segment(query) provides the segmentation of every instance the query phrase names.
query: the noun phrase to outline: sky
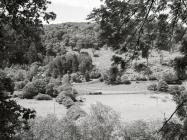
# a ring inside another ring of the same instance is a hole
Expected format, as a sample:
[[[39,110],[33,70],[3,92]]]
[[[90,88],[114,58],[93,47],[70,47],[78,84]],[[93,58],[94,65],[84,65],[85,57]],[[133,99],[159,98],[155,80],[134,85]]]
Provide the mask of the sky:
[[[93,8],[95,8],[99,7],[101,3],[100,0],[49,0],[52,2],[51,5],[48,6],[48,10],[51,11],[55,12],[57,16],[56,20],[49,23],[56,23],[73,22],[86,22],[86,18],[88,14],[92,11]]]

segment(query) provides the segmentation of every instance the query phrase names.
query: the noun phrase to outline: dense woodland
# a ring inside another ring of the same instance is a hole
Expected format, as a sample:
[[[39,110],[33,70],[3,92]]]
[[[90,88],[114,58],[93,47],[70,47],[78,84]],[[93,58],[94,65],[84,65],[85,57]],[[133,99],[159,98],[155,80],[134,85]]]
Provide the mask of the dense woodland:
[[[67,23],[43,25],[41,18],[48,23],[51,20],[55,20],[56,14],[52,12],[47,12],[47,6],[50,2],[43,0],[13,0],[9,1],[3,0],[0,3],[0,68],[0,139],[10,140],[21,139],[25,140],[30,139],[39,140],[44,138],[57,140],[64,139],[91,139],[102,140],[109,139],[148,140],[152,139],[175,140],[185,140],[187,136],[186,123],[186,96],[187,94],[184,87],[179,85],[186,80],[187,50],[187,37],[186,33],[187,15],[187,2],[184,0],[125,0],[121,1],[115,0],[105,0],[103,5],[99,9],[94,9],[87,17],[88,23]],[[152,130],[149,125],[144,122],[138,122],[124,127],[120,121],[118,114],[110,108],[101,104],[91,106],[91,114],[87,114],[76,104],[83,101],[76,98],[79,93],[72,87],[72,83],[87,82],[97,78],[101,82],[112,85],[123,84],[131,84],[131,81],[139,81],[156,80],[158,84],[153,84],[148,87],[148,90],[163,92],[172,94],[177,107],[171,117],[163,123],[163,127]],[[36,114],[34,110],[23,108],[15,102],[14,97],[24,99],[51,100],[54,98],[60,104],[64,105],[68,110],[67,115],[59,121],[55,116],[48,116],[45,118],[36,118]],[[166,65],[171,71],[162,75],[161,80],[155,75],[149,60],[151,52],[157,52],[162,56],[162,51],[166,51],[172,54],[177,52],[181,54],[166,63],[160,62],[159,66]],[[93,58],[98,56],[95,52],[103,48],[110,49],[116,54],[111,57],[112,64],[110,68],[102,73],[93,63]],[[127,72],[129,69],[133,69],[139,75],[134,79],[129,79]],[[146,63],[132,63],[140,59],[146,59]],[[177,121],[171,119],[175,113],[179,117]],[[44,128],[52,134],[42,132]],[[88,49],[92,51],[92,55],[87,52]],[[175,83],[175,87],[170,85]],[[43,134],[39,134],[40,130]]]

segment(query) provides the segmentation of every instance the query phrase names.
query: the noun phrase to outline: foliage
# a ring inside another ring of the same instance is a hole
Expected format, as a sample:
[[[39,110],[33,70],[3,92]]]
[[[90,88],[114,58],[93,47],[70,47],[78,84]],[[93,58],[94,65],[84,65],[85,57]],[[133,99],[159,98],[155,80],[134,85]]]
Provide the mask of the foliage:
[[[123,70],[127,69],[128,66],[124,59],[122,57],[115,55],[113,55],[111,59],[112,63],[113,61],[112,65],[120,65],[120,68]]]
[[[159,139],[159,135],[158,134],[154,134],[155,129],[154,127],[152,131],[151,125],[143,121],[136,121],[131,124],[126,126],[125,127],[125,131],[128,137],[126,137],[132,140],[157,140]]]
[[[0,129],[0,139],[13,140],[15,139],[15,136],[22,132],[24,130],[28,129],[28,125],[27,121],[30,119],[35,117],[35,111],[33,110],[24,108],[17,104],[16,101],[9,99],[10,98],[6,95],[8,91],[9,92],[13,92],[14,90],[13,86],[13,81],[2,71],[0,71]]]
[[[111,66],[109,70],[107,72],[105,76],[104,74],[104,79],[107,84],[119,84],[117,81],[117,76],[118,78],[119,71],[117,66]]]
[[[53,97],[55,96],[55,91],[54,86],[56,86],[52,83],[50,83],[46,85],[46,89],[45,93],[50,96]]]
[[[70,120],[77,120],[81,118],[86,116],[88,114],[83,110],[82,110],[80,106],[75,104],[76,105],[73,105],[68,109],[66,114],[66,118]]]
[[[176,72],[179,79],[183,80],[187,77],[185,77],[186,72],[185,74],[185,68],[187,63],[186,60],[186,56],[182,56],[180,57],[176,57],[174,60],[174,68]]]
[[[82,134],[82,139],[114,139],[118,137],[120,132],[120,121],[119,117],[114,110],[113,111],[110,107],[100,104],[102,103],[96,103],[95,105],[91,105],[90,112],[87,117],[85,117],[82,121],[80,125],[80,131]]]
[[[169,87],[167,83],[165,81],[161,80],[158,82],[157,90],[158,88],[158,91],[165,92],[167,92]]]
[[[181,93],[185,91],[185,87],[181,86],[175,86],[177,85],[173,86],[170,86],[169,89],[169,93],[174,96],[177,96],[183,94]]]
[[[168,85],[169,84],[182,84],[182,82],[181,82],[176,74],[177,73],[175,73],[171,71],[166,71],[168,72],[164,72],[162,76],[162,80],[166,81]]]
[[[152,74],[153,75],[149,75],[148,78],[150,81],[157,80],[157,77],[156,76]]]
[[[132,83],[131,82],[126,75],[122,75],[121,78],[121,83],[124,84],[128,85]]]
[[[136,77],[136,81],[147,81],[148,80],[146,76],[141,74]]]
[[[72,73],[71,76],[71,81],[77,83],[81,83],[82,82],[81,77],[82,76],[78,73]]]
[[[39,93],[39,94],[34,97],[34,99],[39,100],[52,100],[52,97],[50,95],[44,94]]]
[[[62,140],[60,139],[67,140],[71,139],[88,140],[111,140],[124,139],[122,140],[130,139],[134,140],[138,139],[143,140],[158,140],[160,137],[155,132],[157,128],[153,122],[148,123],[141,121],[134,122],[131,124],[124,124],[120,119],[117,113],[109,107],[101,104],[102,103],[96,103],[95,105],[91,105],[90,113],[86,114],[80,107],[76,106],[69,108],[67,113],[64,118],[60,119],[53,115],[49,115],[44,118],[37,118],[29,122],[30,128],[27,132],[24,138],[37,140],[46,138],[44,139],[51,140],[51,139],[58,140]]]
[[[8,92],[10,92],[12,94],[14,90],[14,82],[10,79],[12,78],[9,78],[3,70],[0,70],[0,91],[5,90]]]
[[[15,64],[23,64],[28,63],[30,59],[31,60],[35,61],[29,54],[37,55],[39,53],[41,54],[43,50],[42,48],[40,36],[42,32],[42,26],[43,28],[42,20],[47,22],[51,19],[55,19],[56,15],[52,12],[47,12],[47,7],[50,2],[46,0],[36,1],[30,1],[28,0],[24,1],[20,1],[14,0],[12,1],[2,1],[0,6],[1,12],[1,17],[0,26],[1,30],[0,35],[1,36],[0,40],[0,45],[1,67],[10,64],[14,63]],[[35,48],[34,52],[38,52],[37,53],[33,53],[32,49],[29,47],[31,43],[34,44]]]
[[[135,63],[134,68],[135,71],[138,72],[144,71],[148,68],[147,67],[144,63]]]
[[[152,84],[148,86],[147,89],[153,91],[157,91],[158,87],[157,88],[157,84]]]
[[[30,82],[27,84],[26,85],[23,89],[23,98],[30,99],[31,99],[35,96],[40,93],[45,94],[46,84],[47,83],[43,80],[41,79],[37,79],[39,80],[36,80],[32,82]]]
[[[72,73],[78,72],[78,70],[83,74],[87,73],[86,72],[86,71],[90,71],[92,68],[92,60],[91,56],[87,53],[86,52],[82,52],[77,56],[76,54],[72,53],[67,53],[63,55],[59,56],[57,56],[51,63],[50,61],[49,68],[49,72],[48,70],[49,75],[53,76],[54,78],[61,77],[66,74],[74,72]]]
[[[88,71],[90,71],[93,67],[92,63],[92,59],[90,55],[86,52],[81,52],[79,55],[78,59],[79,61],[79,71],[83,74],[84,74]]]
[[[25,86],[29,81],[28,80],[24,80],[24,81],[15,82],[15,85],[14,90],[18,91],[23,89]]]
[[[66,91],[62,92],[56,97],[56,102],[60,103],[58,104],[63,104],[65,107],[70,108],[73,104],[74,106],[74,101],[70,98],[71,97],[66,95],[70,93],[66,93],[64,92]],[[68,92],[67,90],[66,92]]]
[[[93,79],[97,79],[101,77],[101,74],[98,69],[92,69],[92,71],[90,73],[90,78]]]

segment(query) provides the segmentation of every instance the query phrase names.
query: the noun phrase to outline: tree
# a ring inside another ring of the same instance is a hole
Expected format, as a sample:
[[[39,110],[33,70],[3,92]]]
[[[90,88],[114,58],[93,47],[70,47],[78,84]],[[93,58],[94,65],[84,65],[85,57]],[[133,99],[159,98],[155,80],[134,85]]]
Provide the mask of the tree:
[[[162,47],[167,47],[169,43],[173,42],[175,27],[180,23],[183,27],[187,20],[186,14],[187,10],[187,2],[183,0],[175,0],[177,1],[169,0],[139,0],[141,1],[135,0],[122,0],[124,1],[116,0],[105,0],[103,5],[99,8],[93,10],[89,16],[88,14],[88,19],[92,19],[97,22],[100,26],[101,30],[100,37],[103,42],[114,49],[121,53],[125,53],[128,57],[127,62],[132,60],[140,54],[139,51],[141,51],[140,45],[143,39],[142,38],[143,34],[150,32],[145,30],[147,24],[156,20],[158,24],[157,28],[159,32],[157,32],[157,46],[162,49],[165,49]],[[154,28],[150,28],[153,34],[150,36],[154,37],[155,33]],[[172,21],[169,24],[168,21]]]
[[[24,108],[17,104],[16,101],[9,99],[8,92],[12,93],[14,89],[14,85],[12,80],[2,71],[0,71],[0,139],[5,140],[14,140],[15,138],[15,134],[18,135],[23,131],[21,130],[27,130],[28,128],[28,120],[35,117],[35,111],[33,110]]]
[[[41,45],[40,38],[41,40],[40,35],[42,32],[43,28],[42,19],[47,22],[51,19],[55,19],[56,15],[52,12],[46,12],[47,8],[47,5],[51,3],[50,2],[46,0],[39,0],[41,1],[33,0],[34,1],[26,0],[13,0],[9,1],[3,0],[0,3],[0,19],[1,17],[0,24],[0,44],[1,62],[7,63],[11,64],[12,63],[19,63],[23,61],[16,61],[11,62],[11,58],[17,57],[21,58],[21,55],[16,55],[21,53],[22,52],[28,52],[29,47],[31,43],[31,42],[35,42],[36,46],[36,49],[38,52],[43,50]],[[24,60],[26,56],[24,55],[23,54],[22,59]],[[17,58],[13,60],[21,60]],[[22,62],[25,63],[27,62]]]

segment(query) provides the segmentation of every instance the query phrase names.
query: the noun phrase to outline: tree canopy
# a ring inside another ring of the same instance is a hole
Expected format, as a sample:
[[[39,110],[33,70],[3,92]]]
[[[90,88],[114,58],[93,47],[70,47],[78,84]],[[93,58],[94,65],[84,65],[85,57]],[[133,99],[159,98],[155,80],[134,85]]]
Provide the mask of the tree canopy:
[[[138,56],[138,52],[142,50],[141,43],[146,44],[143,46],[150,46],[150,47],[154,45],[160,49],[168,49],[170,44],[168,44],[174,40],[174,32],[176,32],[177,26],[181,25],[183,27],[187,23],[187,19],[186,15],[187,11],[187,2],[183,0],[123,0],[123,1],[117,0],[105,0],[103,4],[100,8],[96,8],[88,15],[88,19],[91,19],[97,22],[100,26],[101,31],[100,36],[101,41],[114,49],[120,52],[128,54],[128,60],[133,59]],[[149,40],[153,40],[152,42]]]
[[[0,54],[1,58],[2,65],[8,63],[24,63],[28,61],[27,51],[28,52],[30,47],[30,43],[34,43],[36,47],[37,52],[41,52],[39,51],[43,48],[42,47],[40,39],[40,34],[42,33],[43,29],[43,25],[42,21],[46,21],[48,24],[49,20],[54,20],[56,16],[53,12],[47,12],[47,5],[51,3],[50,2],[46,0],[9,0],[11,1],[6,0],[2,0],[1,2],[0,0]],[[32,48],[34,46],[32,45],[31,45]]]

